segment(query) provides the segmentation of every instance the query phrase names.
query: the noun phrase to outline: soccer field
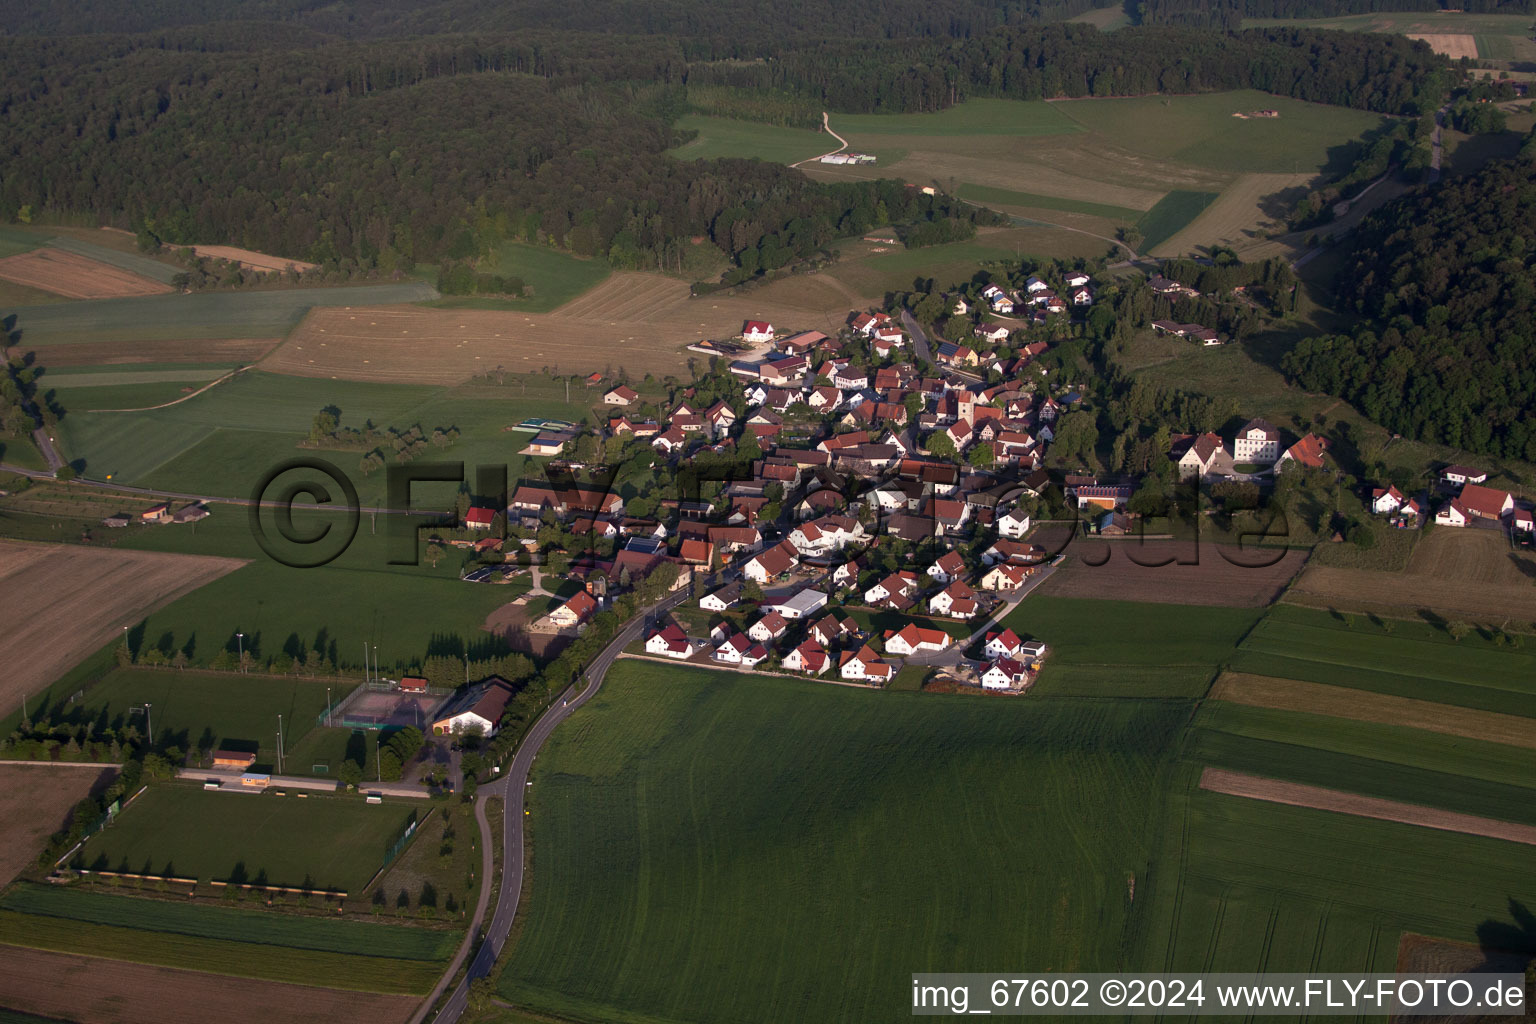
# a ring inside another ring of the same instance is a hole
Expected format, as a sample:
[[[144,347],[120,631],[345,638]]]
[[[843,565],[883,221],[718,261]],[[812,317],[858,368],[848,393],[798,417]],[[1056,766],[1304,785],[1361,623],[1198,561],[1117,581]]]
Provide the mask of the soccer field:
[[[244,879],[248,883],[360,892],[384,862],[384,857],[414,816],[424,814],[429,805],[413,800],[391,800],[372,806],[357,796],[344,796],[210,792],[189,784],[156,784],[125,809],[112,824],[88,841],[73,861],[75,867],[198,878],[201,883]]]
[[[1011,700],[855,691],[813,683],[621,662],[591,705],[558,732],[537,763],[531,790],[532,891],[522,932],[498,984],[504,998],[531,1009],[607,1021],[868,1021],[906,1018],[910,973],[1007,964],[1038,970],[1111,970],[1121,967],[1121,933],[1131,906],[1130,884],[1146,867],[1159,767],[1189,707],[1186,702]]]

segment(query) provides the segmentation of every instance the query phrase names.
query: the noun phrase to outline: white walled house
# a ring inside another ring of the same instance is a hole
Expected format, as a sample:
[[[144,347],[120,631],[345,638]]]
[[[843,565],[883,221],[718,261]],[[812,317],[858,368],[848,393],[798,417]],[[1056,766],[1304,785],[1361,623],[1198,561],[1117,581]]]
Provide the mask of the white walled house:
[[[1239,464],[1250,463],[1268,465],[1274,464],[1280,457],[1280,435],[1278,430],[1260,417],[1251,420],[1240,429],[1235,438],[1232,452],[1234,461]]]
[[[997,520],[997,528],[1000,536],[1010,539],[1019,539],[1029,532],[1031,525],[1031,517],[1015,508]]]

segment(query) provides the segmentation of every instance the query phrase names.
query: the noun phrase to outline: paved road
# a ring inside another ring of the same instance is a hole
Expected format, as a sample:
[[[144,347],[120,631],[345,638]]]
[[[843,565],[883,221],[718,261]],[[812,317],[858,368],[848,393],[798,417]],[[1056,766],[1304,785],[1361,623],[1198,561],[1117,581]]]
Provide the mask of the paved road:
[[[624,648],[640,637],[649,622],[692,597],[693,589],[686,587],[634,618],[589,666],[585,674],[590,685],[578,695],[569,691],[546,711],[524,739],[503,779],[480,788],[476,811],[482,837],[482,888],[464,944],[434,991],[421,1005],[409,1024],[420,1024],[461,966],[485,916],[489,900],[492,870],[489,828],[485,816],[486,796],[502,796],[505,801],[503,848],[503,873],[496,910],[485,930],[485,938],[466,975],[434,1020],[434,1024],[454,1024],[465,1011],[471,982],[490,974],[509,934],[517,912],[524,874],[524,800],[531,766],[548,737],[565,720],[597,693],[607,672]]]
[[[934,360],[927,336],[909,310],[902,308],[901,317],[904,326],[913,339],[914,351],[919,358],[930,365],[934,365]]]

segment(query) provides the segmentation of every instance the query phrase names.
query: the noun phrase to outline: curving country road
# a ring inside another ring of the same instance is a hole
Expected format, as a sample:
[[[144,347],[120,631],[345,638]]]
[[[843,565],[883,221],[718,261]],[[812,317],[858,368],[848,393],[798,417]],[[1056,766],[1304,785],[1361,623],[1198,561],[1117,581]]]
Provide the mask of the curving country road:
[[[818,161],[824,157],[839,153],[848,148],[849,144],[846,139],[839,135],[830,128],[828,113],[824,110],[822,114],[823,122],[823,130],[841,143],[839,147],[831,151],[798,161],[789,165],[792,168],[798,168],[803,164]]]
[[[607,672],[624,648],[639,638],[648,622],[690,598],[694,588],[685,587],[637,615],[586,668],[587,689],[573,696],[569,690],[539,718],[519,747],[510,767],[501,779],[478,789],[483,796],[501,796],[505,802],[503,841],[503,872],[496,909],[484,931],[484,939],[468,970],[434,1020],[434,1024],[455,1024],[466,1009],[471,982],[490,974],[502,950],[516,916],[524,878],[524,801],[530,769],[544,743],[558,726],[597,693]],[[425,999],[409,1024],[421,1024],[464,962],[483,925],[492,887],[484,883],[463,944],[434,991]],[[492,845],[485,812],[486,800],[477,800],[476,817],[481,830],[482,881],[492,878]]]

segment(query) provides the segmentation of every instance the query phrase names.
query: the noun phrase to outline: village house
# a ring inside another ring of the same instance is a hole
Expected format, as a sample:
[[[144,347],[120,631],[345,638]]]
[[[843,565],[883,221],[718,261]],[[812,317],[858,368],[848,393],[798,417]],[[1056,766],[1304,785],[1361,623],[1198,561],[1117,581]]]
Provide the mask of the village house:
[[[919,585],[918,577],[910,571],[903,570],[890,574],[864,592],[865,604],[876,605],[899,597],[908,599],[917,592]]]
[[[1396,512],[1404,503],[1404,496],[1394,485],[1386,488],[1374,488],[1371,497],[1371,506],[1373,513],[1380,515],[1388,515]]]
[[[700,599],[698,603],[700,608],[715,612],[723,612],[741,601],[742,587],[740,581],[733,581]]]
[[[688,638],[677,625],[673,624],[653,632],[646,638],[645,649],[647,653],[682,660],[691,657],[693,650]]]
[[[949,551],[944,554],[932,565],[927,569],[927,574],[943,584],[947,584],[962,577],[966,571],[966,566],[963,558],[957,551]]]
[[[547,621],[557,629],[574,628],[587,620],[598,608],[598,603],[592,595],[583,590],[575,594],[565,602],[551,610],[546,617]]]
[[[1013,657],[1017,652],[1021,644],[1020,638],[1010,629],[1006,629],[1000,632],[990,632],[986,634],[984,642],[984,654],[989,659],[995,659],[1003,657]]]
[[[765,644],[769,644],[784,634],[788,627],[788,622],[779,611],[769,611],[761,617],[748,629],[748,634],[753,640]]]
[[[502,718],[515,693],[514,685],[499,677],[491,677],[467,705],[462,701],[455,701],[449,705],[449,712],[432,723],[432,732],[436,735],[450,735],[472,733],[488,738],[493,737],[499,729]]]
[[[604,401],[607,405],[627,407],[639,399],[639,393],[626,385],[620,385],[605,393]]]
[[[1256,418],[1251,420],[1239,430],[1234,440],[1233,456],[1235,463],[1273,465],[1279,458],[1279,431],[1263,419]]]
[[[679,556],[684,564],[707,568],[711,565],[714,555],[714,547],[707,540],[691,539],[684,539],[681,543],[679,549]]]
[[[823,673],[831,662],[826,651],[813,640],[808,639],[784,656],[781,665],[787,670],[819,675]]]
[[[858,625],[850,618],[839,619],[836,613],[829,613],[811,626],[807,634],[824,646],[830,648],[834,646],[845,637],[856,635],[859,631]]]
[[[1005,690],[1019,687],[1028,682],[1028,669],[1022,664],[1010,658],[999,658],[990,665],[980,677],[983,688],[991,690]]]
[[[464,526],[469,529],[489,530],[493,524],[496,513],[494,509],[478,507],[471,507],[466,512],[464,520]]]
[[[979,583],[983,590],[1005,593],[1018,590],[1032,573],[1031,567],[1003,562],[994,566],[983,575]]]
[[[1488,475],[1486,471],[1462,465],[1449,465],[1441,471],[1441,481],[1459,487],[1468,483],[1477,484],[1483,484],[1487,479]]]
[[[960,619],[972,618],[979,610],[979,604],[974,590],[961,580],[956,580],[929,600],[928,606],[931,614]]]
[[[1018,509],[1014,509],[997,519],[996,526],[1000,536],[1009,539],[1019,539],[1029,532],[1031,525],[1031,517]]]
[[[745,321],[741,335],[742,339],[749,343],[771,343],[774,339],[775,334],[773,326],[769,323],[758,321]]]
[[[1328,445],[1327,439],[1309,433],[1285,451],[1275,465],[1275,473],[1281,473],[1291,466],[1314,470],[1323,468],[1323,457]]]
[[[1179,471],[1182,478],[1187,479],[1208,475],[1230,475],[1233,471],[1234,460],[1226,450],[1223,440],[1216,434],[1208,432],[1195,437],[1182,438],[1183,443],[1176,445],[1175,450]]]
[[[767,651],[762,645],[753,643],[747,636],[738,632],[733,634],[717,647],[712,655],[713,660],[723,663],[740,665],[744,667],[754,667],[767,657]]]
[[[894,676],[895,667],[881,659],[867,644],[857,651],[844,652],[841,657],[840,674],[842,679],[850,681],[859,681],[884,684]]]
[[[886,631],[884,638],[886,653],[902,656],[908,656],[924,652],[941,652],[950,646],[952,638],[942,630],[920,627],[912,622],[899,631]]]
[[[1465,527],[1469,520],[1470,514],[1458,498],[1451,500],[1437,511],[1434,520],[1437,525],[1455,527]]]
[[[789,533],[788,540],[802,557],[810,558],[821,557],[840,551],[851,544],[861,543],[867,538],[863,526],[855,517],[838,515],[824,515],[814,521],[801,524]],[[835,490],[830,495],[837,497]]]
[[[744,575],[749,579],[759,584],[763,584],[792,569],[799,563],[798,553],[789,541],[785,540],[753,557],[742,568]]]

